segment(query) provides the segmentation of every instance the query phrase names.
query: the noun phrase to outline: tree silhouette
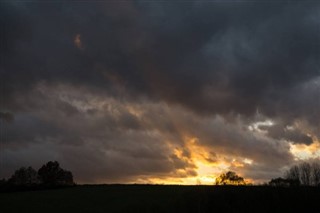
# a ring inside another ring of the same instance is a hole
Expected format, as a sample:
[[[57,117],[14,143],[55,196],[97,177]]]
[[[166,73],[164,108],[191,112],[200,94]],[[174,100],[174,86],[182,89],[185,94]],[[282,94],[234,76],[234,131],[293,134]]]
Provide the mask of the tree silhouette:
[[[302,185],[311,185],[311,165],[309,163],[303,162],[305,163],[300,164],[300,180]]]
[[[38,173],[41,183],[48,186],[55,186],[68,185],[72,185],[74,184],[73,180],[73,176],[71,172],[70,171],[66,171],[62,169],[57,161],[52,162],[51,160],[50,162],[49,162],[41,167],[38,171]]]
[[[301,181],[300,183],[300,171],[298,166],[296,165],[294,166],[293,166],[286,172],[285,177],[287,179],[293,181],[297,183],[297,185],[300,185]]]
[[[286,179],[291,181],[291,185],[295,185],[316,186],[320,186],[320,162],[314,162],[312,163],[304,162],[300,164],[292,166],[286,173],[285,176]]]
[[[11,177],[8,182],[14,185],[27,186],[34,185],[39,183],[39,180],[37,172],[31,167],[26,168],[24,167],[23,167],[19,169],[15,171],[15,172]]]
[[[227,173],[223,173],[216,178],[215,184],[218,185],[244,185],[246,184],[243,177],[239,176],[234,172],[232,171],[228,171]]]
[[[290,186],[290,184],[288,180],[288,179],[283,178],[279,177],[279,178],[272,179],[268,184],[271,186],[275,186],[277,187],[282,186],[280,187],[286,186]]]
[[[320,163],[317,163],[315,162],[311,165],[312,169],[312,176],[313,184],[316,186],[320,186]]]

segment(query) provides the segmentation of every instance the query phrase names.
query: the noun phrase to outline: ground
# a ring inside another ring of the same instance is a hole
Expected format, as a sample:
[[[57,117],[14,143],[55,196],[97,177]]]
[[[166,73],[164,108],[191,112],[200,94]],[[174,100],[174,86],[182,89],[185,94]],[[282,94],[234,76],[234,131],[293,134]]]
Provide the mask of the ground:
[[[84,185],[75,187],[60,189],[42,190],[18,192],[4,192],[0,193],[0,204],[1,212],[8,213],[21,212],[44,213],[76,212],[79,213],[86,212],[90,213],[101,212],[105,213],[124,212],[124,213],[137,212],[141,213],[148,212],[152,213],[157,212],[191,212],[195,213],[206,212],[295,212],[320,212],[319,197],[320,199],[320,188],[305,187],[293,188],[280,188],[260,186],[184,186],[152,185]]]

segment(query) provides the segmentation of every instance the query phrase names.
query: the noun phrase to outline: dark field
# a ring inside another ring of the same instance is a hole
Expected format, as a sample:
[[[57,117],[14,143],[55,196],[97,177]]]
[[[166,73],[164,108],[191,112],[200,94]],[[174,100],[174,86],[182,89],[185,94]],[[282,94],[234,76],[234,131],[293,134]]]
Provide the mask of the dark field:
[[[106,213],[121,212],[125,213],[132,212],[195,212],[272,212],[320,212],[320,188],[303,187],[295,188],[280,188],[257,186],[238,187],[228,186],[176,186],[154,185],[92,185],[88,186],[78,186],[71,188],[18,192],[0,193],[0,211],[4,213],[17,212],[48,213],[71,212],[75,212],[79,213],[84,212],[92,213],[97,212]]]

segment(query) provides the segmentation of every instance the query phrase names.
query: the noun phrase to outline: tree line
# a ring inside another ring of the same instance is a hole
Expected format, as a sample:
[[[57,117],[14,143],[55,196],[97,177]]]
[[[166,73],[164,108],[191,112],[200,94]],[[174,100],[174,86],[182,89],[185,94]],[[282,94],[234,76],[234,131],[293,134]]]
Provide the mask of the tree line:
[[[320,161],[316,161],[312,162],[303,162],[299,164],[291,166],[285,173],[284,176],[272,179],[265,185],[272,186],[280,187],[299,186],[315,186],[320,187]],[[238,175],[234,171],[230,171],[220,174],[215,181],[215,185],[248,185],[244,178]]]
[[[50,161],[45,164],[37,171],[31,167],[22,167],[14,172],[14,174],[7,180],[0,180],[0,188],[21,187],[25,187],[30,188],[34,187],[47,188],[66,186],[71,186],[75,185],[73,178],[73,174],[69,171],[62,169],[57,161]],[[301,164],[295,165],[291,167],[285,172],[284,176],[272,179],[265,185],[272,186],[278,186],[282,187],[295,186],[315,186],[320,187],[320,162],[302,162]],[[251,185],[242,177],[232,171],[228,171],[228,172],[220,174],[216,179],[214,185]]]
[[[293,166],[286,171],[284,177],[279,177],[271,180],[269,183],[270,186],[320,186],[320,162],[303,162],[301,163]]]
[[[28,167],[22,167],[14,172],[14,174],[7,180],[4,179],[0,181],[0,186],[1,186],[7,189],[20,187],[35,188],[39,187],[44,188],[48,187],[53,188],[51,187],[71,186],[75,185],[73,178],[73,174],[69,171],[62,169],[57,161],[50,161],[45,164],[37,171],[30,166]]]

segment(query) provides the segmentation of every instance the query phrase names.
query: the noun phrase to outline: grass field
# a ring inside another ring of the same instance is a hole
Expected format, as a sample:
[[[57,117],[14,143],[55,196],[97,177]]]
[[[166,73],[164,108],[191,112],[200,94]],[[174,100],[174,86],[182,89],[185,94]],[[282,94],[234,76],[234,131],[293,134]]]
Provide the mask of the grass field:
[[[47,213],[74,212],[78,213],[85,212],[92,213],[97,212],[106,213],[121,212],[125,213],[132,212],[193,212],[195,213],[206,212],[297,212],[320,213],[320,188],[305,187],[293,188],[280,188],[257,186],[238,187],[228,186],[179,186],[157,185],[85,185],[71,188],[20,192],[0,193],[0,211],[4,213],[18,212],[43,213]]]

